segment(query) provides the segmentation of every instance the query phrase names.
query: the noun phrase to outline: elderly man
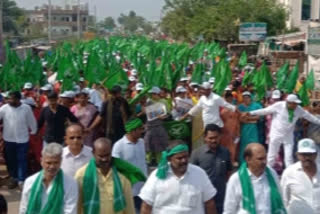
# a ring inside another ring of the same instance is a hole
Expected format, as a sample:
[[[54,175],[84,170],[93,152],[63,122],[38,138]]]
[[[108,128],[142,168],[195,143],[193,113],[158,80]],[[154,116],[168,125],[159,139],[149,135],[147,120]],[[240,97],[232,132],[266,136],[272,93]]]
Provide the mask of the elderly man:
[[[295,94],[289,94],[285,101],[279,101],[274,104],[263,109],[252,111],[245,114],[252,115],[260,115],[258,116],[268,115],[272,114],[272,122],[270,130],[270,140],[268,153],[267,158],[269,166],[273,167],[281,144],[284,144],[285,162],[286,168],[293,163],[294,130],[296,122],[299,118],[303,118],[311,122],[316,124],[320,124],[320,119],[314,116],[302,108],[303,107],[298,106],[301,102]]]
[[[30,133],[35,134],[37,130],[37,126],[35,117],[30,106],[25,104],[21,103],[21,96],[20,92],[16,91],[17,92],[10,92],[9,94],[8,103],[0,107],[0,118],[3,122],[4,155],[6,162],[9,174],[11,178],[9,186],[10,189],[14,188],[19,184],[22,188],[22,184],[25,179],[27,175],[27,155],[29,144],[30,137]]]
[[[111,150],[112,144],[110,140],[106,138],[99,138],[94,143],[94,148],[93,152],[94,156],[88,164],[78,170],[75,177],[78,182],[80,187],[79,208],[79,213],[83,213],[87,214],[92,213],[99,214],[97,213],[106,214],[134,214],[135,212],[131,187],[129,180],[134,184],[145,179],[145,177],[141,171],[131,165],[127,162],[120,159],[111,157]]]
[[[278,181],[276,173],[270,168],[266,167],[266,153],[265,149],[261,144],[255,143],[250,143],[245,149],[244,153],[245,163],[242,164],[238,171],[231,176],[227,185],[227,189],[224,204],[224,214],[234,214],[249,213],[266,214],[285,213],[285,209],[283,205],[281,195],[279,192]]]
[[[72,178],[65,174],[63,172],[60,168],[62,159],[62,146],[56,143],[49,143],[42,151],[42,157],[41,164],[44,169],[28,178],[27,178],[23,188],[22,197],[20,204],[20,214],[39,213],[50,213],[54,214],[58,213],[69,214],[77,214],[78,187],[76,181]]]
[[[175,214],[216,214],[216,210],[215,203],[213,199],[217,192],[211,183],[206,172],[199,167],[192,164],[188,164],[189,155],[188,146],[181,141],[177,140],[172,142],[169,146],[167,151],[163,152],[163,155],[157,170],[153,171],[141,191],[140,196],[143,201],[141,210],[141,214],[158,214],[162,213]],[[168,163],[169,160],[170,166]]]
[[[288,167],[283,173],[281,181],[282,193],[285,205],[287,208],[289,214],[299,214],[303,213],[314,214],[319,213],[320,209],[320,171],[319,171],[316,163],[317,151],[316,147],[315,142],[311,139],[306,138],[299,141],[297,154],[299,161],[296,163]]]
[[[127,133],[123,138],[116,142],[113,148],[112,152],[112,156],[118,158],[125,160],[138,168],[147,176],[147,172],[146,155],[144,141],[141,137],[144,131],[143,123],[141,119],[135,118],[128,121],[125,125],[125,129]],[[138,195],[144,183],[140,182],[135,184],[132,189],[134,198],[135,208],[138,214],[139,213],[142,202]]]
[[[192,152],[191,160],[190,162],[200,167],[205,170],[208,175],[211,182],[216,189],[217,187],[217,193],[215,197],[215,201],[217,208],[218,214],[221,214],[223,210],[223,205],[227,180],[230,174],[231,174],[232,166],[230,155],[228,149],[220,145],[221,129],[220,127],[214,124],[210,124],[205,127],[204,138],[205,144],[196,150]]]
[[[77,124],[71,124],[66,130],[65,142],[67,146],[63,149],[62,167],[61,167],[64,172],[65,173],[72,177],[74,177],[74,176],[78,169],[79,169],[89,162],[92,157],[93,157],[91,148],[83,144],[83,128],[81,125]]]
[[[195,106],[191,108],[189,112],[180,119],[184,119],[189,116],[195,116],[201,109],[202,111],[202,116],[204,124],[204,127],[209,124],[215,124],[219,126],[219,127],[223,127],[223,122],[220,116],[220,107],[224,107],[229,109],[233,111],[233,112],[236,111],[236,107],[231,104],[230,104],[218,95],[212,92],[212,87],[210,83],[208,82],[204,82],[201,87],[201,91],[203,95],[201,97],[199,101]]]

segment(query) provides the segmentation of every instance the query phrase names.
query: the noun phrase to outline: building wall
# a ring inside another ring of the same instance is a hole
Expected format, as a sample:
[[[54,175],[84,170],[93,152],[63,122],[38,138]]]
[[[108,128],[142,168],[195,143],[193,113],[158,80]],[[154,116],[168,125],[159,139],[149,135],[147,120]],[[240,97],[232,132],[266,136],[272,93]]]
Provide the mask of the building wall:
[[[52,32],[52,36],[69,36],[77,34],[78,30],[78,23],[77,19],[78,12],[76,7],[71,10],[57,9],[53,9],[51,13],[52,21],[51,19]],[[48,8],[44,8],[44,9],[28,11],[27,14],[27,19],[29,23],[29,27],[25,31],[25,35],[30,35],[37,34],[35,35],[44,34],[48,34]],[[88,10],[82,10],[80,14],[80,20],[81,32],[87,31],[88,27],[88,21],[89,17]]]

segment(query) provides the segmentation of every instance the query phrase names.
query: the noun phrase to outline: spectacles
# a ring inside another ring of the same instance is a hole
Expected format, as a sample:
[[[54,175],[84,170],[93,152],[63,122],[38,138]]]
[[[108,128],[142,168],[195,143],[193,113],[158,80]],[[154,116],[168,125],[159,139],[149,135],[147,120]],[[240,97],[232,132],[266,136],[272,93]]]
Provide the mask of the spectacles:
[[[82,136],[79,136],[77,137],[72,136],[68,138],[71,140],[78,139],[82,139]]]

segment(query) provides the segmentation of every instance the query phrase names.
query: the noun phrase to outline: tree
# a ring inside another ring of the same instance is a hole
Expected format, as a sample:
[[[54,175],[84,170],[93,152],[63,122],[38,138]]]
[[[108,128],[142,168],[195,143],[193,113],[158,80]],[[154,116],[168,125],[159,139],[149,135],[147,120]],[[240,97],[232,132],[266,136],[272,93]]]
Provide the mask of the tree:
[[[268,27],[268,35],[275,35],[283,31],[286,27],[285,23],[287,16],[287,12],[283,5],[279,4],[276,0],[166,0],[166,3],[164,7],[165,15],[162,21],[161,26],[164,32],[169,33],[173,38],[178,39],[193,40],[191,39],[201,35],[207,40],[219,39],[220,40],[234,41],[238,40],[238,34],[239,24],[242,22],[266,22]]]
[[[100,26],[104,28],[109,30],[113,30],[116,26],[115,21],[112,17],[106,17],[103,21],[99,23]]]
[[[137,28],[142,28],[142,27],[146,22],[146,21],[143,17],[139,16],[138,17],[134,11],[130,11],[128,15],[122,14],[120,14],[120,16],[118,19],[119,24],[121,24],[125,30],[130,32],[133,33],[139,29]]]
[[[8,33],[10,32],[15,34],[16,35],[20,33],[18,32],[22,30],[21,29],[18,23],[19,18],[21,22],[22,18],[23,20],[22,16],[24,16],[24,11],[16,5],[16,2],[11,0],[2,0],[3,2],[3,31]]]

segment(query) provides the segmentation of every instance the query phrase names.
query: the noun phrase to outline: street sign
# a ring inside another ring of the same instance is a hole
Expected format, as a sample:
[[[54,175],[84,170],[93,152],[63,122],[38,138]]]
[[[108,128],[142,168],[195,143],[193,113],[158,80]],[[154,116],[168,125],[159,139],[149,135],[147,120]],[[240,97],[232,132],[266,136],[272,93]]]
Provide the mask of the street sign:
[[[254,23],[249,22],[245,23],[241,23],[240,25],[239,34],[239,40],[242,41],[262,41],[266,38],[267,34],[267,24],[265,23]]]
[[[308,32],[307,49],[307,54],[312,55],[320,55],[320,27],[312,27],[308,28]]]

